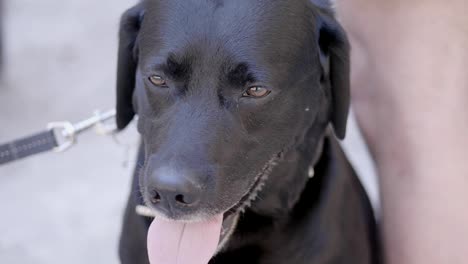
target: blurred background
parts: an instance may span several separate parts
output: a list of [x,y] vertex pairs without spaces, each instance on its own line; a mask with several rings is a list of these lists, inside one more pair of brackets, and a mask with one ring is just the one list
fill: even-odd
[[[66,153],[49,153],[0,167],[0,263],[10,264],[101,263],[118,263],[117,247],[122,215],[128,193],[134,156],[139,139],[133,126],[118,137],[123,144],[116,144],[112,138],[97,136],[91,133],[81,136],[77,145]],[[0,85],[0,143],[8,141],[44,129],[48,121],[77,121],[87,117],[96,109],[106,110],[114,107],[115,94],[114,90],[119,16],[136,1],[130,0],[40,0],[1,0],[3,4],[1,17],[3,29],[3,69]],[[375,206],[378,207],[378,195],[373,167],[354,120],[351,118],[348,136],[344,146],[362,179]]]

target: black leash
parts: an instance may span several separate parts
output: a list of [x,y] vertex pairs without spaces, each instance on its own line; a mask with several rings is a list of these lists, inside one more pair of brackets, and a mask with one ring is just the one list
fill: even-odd
[[51,150],[59,146],[58,145],[54,131],[51,130],[39,133],[34,135],[17,140],[11,142],[0,146],[0,165],[11,162],[36,154]]
[[80,134],[94,127],[99,135],[107,135],[115,132],[115,124],[108,124],[107,122],[114,119],[115,115],[115,110],[102,113],[97,110],[92,117],[77,123],[73,124],[70,122],[58,122],[50,123],[45,131],[38,133],[0,145],[0,165],[8,163],[47,151],[62,152],[67,150],[76,143],[77,137]]

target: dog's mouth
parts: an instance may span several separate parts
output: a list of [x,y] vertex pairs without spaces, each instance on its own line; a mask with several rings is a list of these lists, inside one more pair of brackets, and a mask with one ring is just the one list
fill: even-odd
[[235,230],[239,218],[239,214],[243,212],[246,209],[250,207],[252,202],[257,198],[258,194],[263,188],[270,174],[272,169],[276,164],[278,160],[282,157],[283,153],[284,152],[280,152],[271,158],[257,175],[253,183],[250,187],[247,192],[239,201],[239,202],[230,209],[224,213],[221,234],[220,238],[220,242],[218,246],[218,251],[222,250]]
[[239,214],[243,212],[246,208],[250,207],[252,202],[257,198],[258,194],[264,186],[272,169],[276,163],[278,159],[282,156],[282,151],[271,159],[268,162],[261,171],[256,177],[253,183],[246,194],[239,200],[239,202],[226,212],[224,213],[223,218],[222,228],[221,232],[220,241],[218,245],[217,251],[221,251],[228,241],[230,237],[234,232],[239,218]]
[[281,152],[270,159],[257,176],[246,193],[235,205],[225,212],[215,216],[206,221],[189,223],[185,222],[172,221],[157,217],[153,220],[148,233],[148,251],[150,259],[152,263],[176,263],[180,264],[191,263],[206,263],[227,244],[236,227],[240,213],[250,206],[264,186],[269,175],[277,160],[283,156]]

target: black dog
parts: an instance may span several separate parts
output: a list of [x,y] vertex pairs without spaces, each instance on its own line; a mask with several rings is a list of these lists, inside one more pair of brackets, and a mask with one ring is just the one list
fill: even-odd
[[118,127],[122,129],[131,121],[135,113],[139,115],[138,129],[142,136],[139,162],[125,216],[120,246],[121,263],[147,263],[146,236],[151,219],[136,215],[135,206],[144,202],[160,217],[174,221],[199,222],[220,215],[224,216],[222,244],[210,263],[288,263],[292,264],[313,263],[379,263],[374,217],[367,197],[356,176],[342,152],[333,133],[339,138],[344,138],[349,104],[349,44],[327,1],[309,0],[146,0],[126,12],[122,19],[119,50],[117,116]]

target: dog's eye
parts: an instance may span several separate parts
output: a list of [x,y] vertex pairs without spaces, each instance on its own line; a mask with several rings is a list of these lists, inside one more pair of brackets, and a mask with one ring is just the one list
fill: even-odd
[[167,84],[165,80],[160,76],[156,75],[153,75],[149,77],[149,81],[156,86],[163,87],[167,87]]
[[242,95],[245,97],[261,98],[267,96],[271,91],[264,87],[258,86],[253,86],[255,87],[251,87]]

